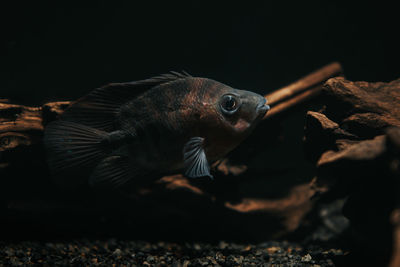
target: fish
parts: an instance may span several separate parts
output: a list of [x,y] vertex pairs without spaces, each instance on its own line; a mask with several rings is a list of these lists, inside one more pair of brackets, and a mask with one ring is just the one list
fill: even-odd
[[172,72],[151,78],[134,82],[112,83],[96,89],[72,103],[58,119],[46,125],[44,133],[44,146],[51,175],[57,183],[63,186],[75,186],[79,185],[120,187],[128,183],[138,181],[143,178],[158,174],[182,171],[187,178],[213,177],[209,166],[230,152],[246,138],[265,115],[269,109],[266,98],[250,91],[236,89],[211,79],[192,76],[186,72]]

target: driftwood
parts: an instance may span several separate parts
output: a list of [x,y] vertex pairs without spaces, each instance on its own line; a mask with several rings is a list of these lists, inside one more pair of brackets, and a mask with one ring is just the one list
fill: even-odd
[[324,82],[329,78],[338,76],[344,74],[341,65],[336,62],[328,65],[283,88],[277,90],[269,94],[265,95],[268,100],[269,105],[271,106],[271,110],[266,114],[265,119],[271,118],[299,105],[299,104],[316,96],[321,92]]
[[326,98],[326,105],[321,112],[308,112],[305,130],[305,142],[309,158],[315,162],[318,170],[317,183],[329,188],[329,198],[341,198],[345,195],[348,199],[343,209],[343,213],[349,220],[359,246],[381,256],[374,259],[377,263],[369,262],[381,266],[385,261],[391,266],[400,266],[400,199],[398,195],[400,168],[400,79],[389,83],[350,82],[342,78],[334,78],[327,81],[324,87],[324,91]]
[[[300,225],[315,203],[313,196],[322,190],[315,186],[315,180],[306,183],[290,185],[276,198],[269,198],[262,195],[257,197],[240,193],[247,180],[264,179],[265,174],[249,170],[245,160],[233,164],[230,158],[224,159],[214,166],[216,173],[216,181],[189,181],[180,174],[164,177],[154,184],[141,187],[128,192],[105,192],[94,192],[89,189],[78,192],[66,192],[53,186],[47,172],[41,139],[45,125],[59,116],[71,102],[52,102],[39,107],[29,107],[11,104],[4,99],[0,103],[0,163],[2,196],[8,211],[12,211],[15,216],[10,222],[25,220],[31,224],[42,224],[46,220],[48,225],[75,223],[86,220],[95,224],[89,229],[95,233],[102,224],[97,225],[99,221],[110,220],[123,229],[121,221],[129,221],[126,227],[137,234],[141,231],[141,227],[148,228],[152,225],[158,229],[160,220],[164,221],[166,217],[173,218],[164,224],[167,230],[160,229],[158,233],[165,232],[181,232],[194,224],[223,228],[215,230],[230,235],[238,231],[236,238],[256,239],[277,238],[295,231]],[[267,95],[271,109],[265,119],[277,118],[320,93],[326,80],[342,73],[341,64],[333,63],[309,75],[290,85]],[[117,220],[128,211],[130,216],[124,215],[123,219]],[[132,219],[137,230],[131,228]],[[203,232],[200,228],[197,236],[202,236]],[[257,133],[251,142],[257,142]],[[25,216],[26,212],[37,216]],[[263,234],[256,230],[262,228]]]

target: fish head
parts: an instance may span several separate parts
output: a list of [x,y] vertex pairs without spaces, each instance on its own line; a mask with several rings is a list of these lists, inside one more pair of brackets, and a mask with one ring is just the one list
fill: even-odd
[[262,119],[270,108],[267,104],[266,98],[256,93],[250,91],[234,89],[226,85],[225,87],[219,94],[215,102],[215,108],[221,122],[221,126],[232,132],[233,135],[239,135],[247,133],[252,130],[257,123]]
[[265,115],[270,108],[267,104],[265,97],[250,91],[235,89],[224,84],[208,80],[207,92],[203,93],[201,101],[202,114],[198,123],[200,130],[200,136],[204,137],[208,145],[207,150],[211,158],[218,158],[224,155],[235,147],[247,137],[258,123]]

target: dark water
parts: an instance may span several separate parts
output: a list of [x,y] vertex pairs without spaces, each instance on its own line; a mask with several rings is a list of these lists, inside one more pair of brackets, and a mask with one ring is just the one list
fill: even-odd
[[2,31],[0,72],[1,95],[28,104],[42,103],[49,100],[74,99],[92,89],[109,82],[138,80],[172,70],[185,70],[194,75],[213,78],[239,88],[265,93],[284,85],[332,61],[338,61],[343,64],[346,76],[352,80],[389,81],[400,77],[400,70],[397,66],[400,59],[396,34],[398,23],[392,13],[390,6],[375,4],[340,4],[335,2],[312,4],[296,3],[281,1],[274,3],[235,3],[231,2],[207,4],[203,2],[183,3],[148,1],[140,4],[136,1],[116,2],[97,1],[93,4],[83,3],[76,5],[61,3],[16,3],[2,6]]

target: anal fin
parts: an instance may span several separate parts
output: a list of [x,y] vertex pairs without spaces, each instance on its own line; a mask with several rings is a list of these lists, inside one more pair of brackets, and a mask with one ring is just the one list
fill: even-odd
[[119,187],[125,184],[135,177],[140,175],[144,171],[140,171],[140,168],[136,168],[132,163],[127,156],[113,155],[106,158],[99,163],[94,170],[91,175],[89,179],[89,184],[94,187],[102,187],[111,186],[115,188]]

